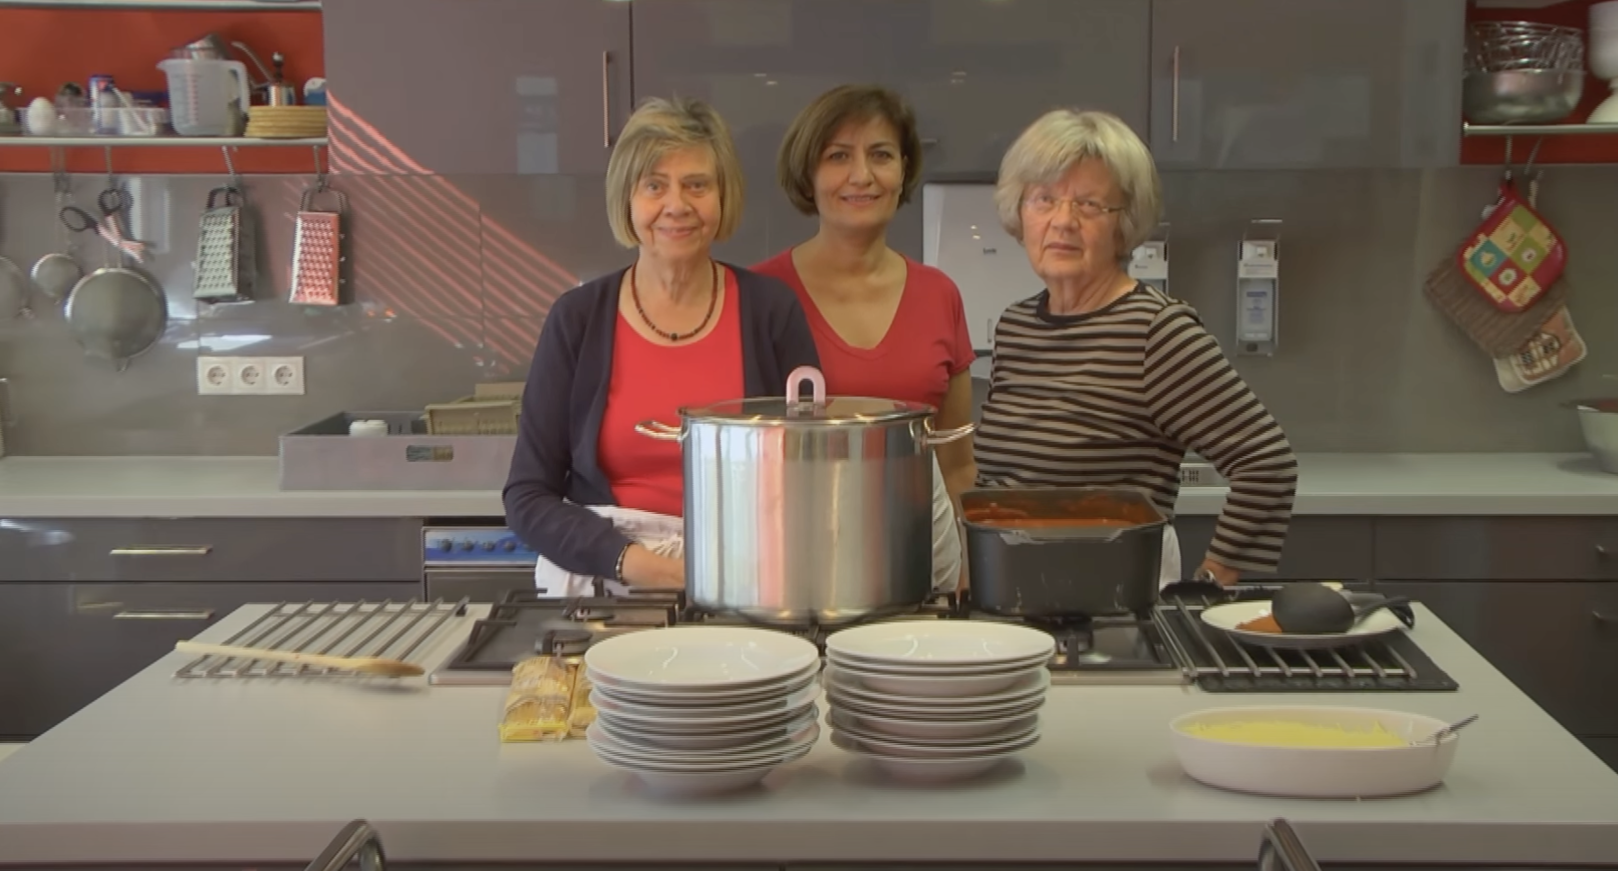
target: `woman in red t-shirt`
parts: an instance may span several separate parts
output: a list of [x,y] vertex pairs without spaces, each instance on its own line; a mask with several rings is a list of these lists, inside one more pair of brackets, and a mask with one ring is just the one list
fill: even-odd
[[[913,112],[900,96],[880,87],[848,85],[829,90],[804,109],[789,127],[778,154],[778,180],[793,205],[804,214],[819,216],[819,231],[807,241],[753,267],[754,271],[782,279],[799,295],[813,333],[830,394],[880,397],[928,404],[938,409],[933,427],[944,430],[968,424],[972,415],[972,392],[969,368],[974,359],[959,288],[943,273],[892,250],[886,240],[888,226],[918,185],[921,171],[921,146]],[[937,448],[944,486],[954,503],[977,475],[970,437]],[[952,513],[939,519],[957,550]]]

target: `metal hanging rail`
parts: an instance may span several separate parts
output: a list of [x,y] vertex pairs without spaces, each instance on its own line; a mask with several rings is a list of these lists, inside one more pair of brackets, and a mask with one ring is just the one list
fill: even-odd
[[0,0],[0,7],[60,8],[145,11],[152,10],[223,11],[319,11],[322,5],[321,0]]

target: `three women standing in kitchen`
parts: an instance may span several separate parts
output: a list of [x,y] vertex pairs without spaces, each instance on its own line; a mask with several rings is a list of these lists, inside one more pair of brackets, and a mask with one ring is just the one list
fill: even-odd
[[[778,152],[777,181],[796,210],[819,219],[815,236],[753,267],[756,271],[779,278],[798,294],[816,343],[829,394],[874,397],[928,405],[936,409],[933,429],[953,429],[970,423],[972,412],[971,364],[974,358],[959,289],[944,273],[906,257],[887,246],[887,232],[897,210],[912,198],[922,175],[922,148],[913,111],[897,93],[876,86],[844,85],[824,93],[803,109],[789,127]],[[960,581],[961,547],[954,506],[960,492],[971,487],[976,476],[969,437],[938,447],[934,492],[934,588],[953,591]]]

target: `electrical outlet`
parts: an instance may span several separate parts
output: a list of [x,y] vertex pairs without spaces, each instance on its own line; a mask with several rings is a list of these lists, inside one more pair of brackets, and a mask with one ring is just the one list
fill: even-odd
[[231,392],[235,394],[260,394],[265,392],[267,378],[264,358],[232,357],[228,359],[231,370]]
[[202,356],[197,358],[197,391],[199,395],[220,395],[233,393],[231,358]]
[[303,395],[305,392],[304,357],[285,357],[283,358],[265,358],[264,363],[266,376],[265,392],[272,394],[293,395]]

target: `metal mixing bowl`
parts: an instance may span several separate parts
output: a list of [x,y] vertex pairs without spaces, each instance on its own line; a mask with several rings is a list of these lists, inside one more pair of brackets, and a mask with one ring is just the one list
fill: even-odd
[[1569,116],[1580,101],[1585,77],[1583,71],[1527,70],[1488,72],[1472,71],[1465,74],[1463,85],[1463,114],[1473,124],[1541,124],[1558,122]]

